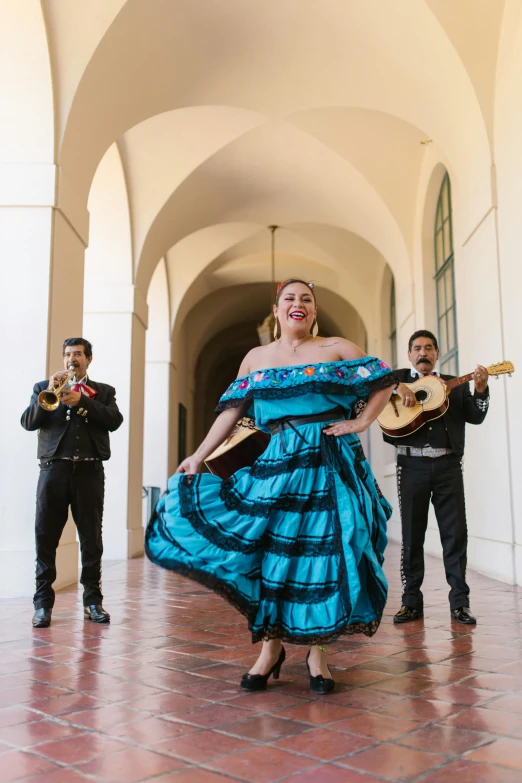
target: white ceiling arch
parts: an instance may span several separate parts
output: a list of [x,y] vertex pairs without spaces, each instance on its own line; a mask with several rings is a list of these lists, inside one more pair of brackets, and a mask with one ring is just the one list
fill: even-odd
[[[265,314],[263,302],[267,298],[268,288],[267,284],[251,283],[238,283],[213,291],[200,299],[176,329],[174,340],[174,364],[181,343],[181,351],[188,359],[189,374],[191,378],[202,350],[216,335],[233,326],[243,323],[260,321]],[[358,313],[344,298],[339,292],[325,288],[318,292],[326,313],[324,319],[329,330],[341,330],[343,334],[359,340],[364,350],[364,325]]]
[[[203,296],[224,285],[236,285],[241,279],[244,283],[270,281],[270,237],[268,229],[254,224],[233,224],[229,226],[208,227],[186,238],[168,251],[167,259],[172,297],[171,303],[172,325],[182,323],[187,314]],[[324,224],[293,224],[279,228],[276,236],[275,275],[277,280],[295,276],[309,276],[320,288],[329,286],[334,290],[346,289],[346,297],[359,311],[364,321],[371,318],[373,297],[376,281],[380,280],[385,261],[373,246],[356,235],[337,227]]]
[[221,106],[195,106],[166,112],[148,119],[130,129],[121,139],[120,146],[124,158],[133,216],[133,228],[136,266],[147,234],[156,216],[173,193],[190,174],[221,149],[255,127],[266,122],[266,117],[262,114],[235,107]]
[[327,223],[337,225],[359,235],[375,246],[391,265],[395,273],[409,274],[408,250],[400,229],[381,197],[356,168],[338,154],[308,134],[282,121],[271,121],[255,128],[220,150],[187,177],[167,201],[153,223],[144,243],[136,279],[137,285],[146,289],[157,260],[172,246],[185,236],[207,226],[226,222],[288,225],[292,223]]
[[[180,0],[128,0],[124,5],[112,0],[101,24],[93,25],[93,41],[82,50],[93,52],[79,79],[77,75],[57,99],[59,106],[70,105],[60,147],[60,162],[77,184],[79,198],[86,197],[93,174],[106,149],[128,130],[149,117],[177,108],[199,105],[229,105],[243,108],[275,118],[329,106],[359,107],[391,114],[429,134],[463,172],[483,168],[490,159],[486,127],[475,86],[481,70],[475,69],[472,80],[464,62],[471,63],[471,54],[463,51],[453,19],[435,15],[437,1],[401,0],[400,4],[372,0],[324,0],[319,14],[315,0],[290,0],[279,5],[275,16],[270,5],[251,0],[202,0],[190,4]],[[72,58],[71,27],[64,24],[63,4],[48,3],[46,7],[54,59],[63,69]],[[486,47],[489,61],[496,53],[494,45]],[[97,15],[98,3],[92,3],[92,14]],[[481,25],[482,39],[487,33],[487,25]],[[480,11],[486,14],[487,8],[481,0]],[[477,180],[486,189],[483,175]]]
[[[173,316],[172,342],[176,345],[180,334],[193,313],[199,309],[201,302],[216,294],[216,301],[225,300],[228,295],[227,291],[243,286],[250,287],[257,285],[265,286],[267,293],[261,302],[250,302],[250,308],[245,304],[245,313],[252,317],[252,309],[260,311],[259,322],[271,311],[271,296],[266,273],[266,256],[261,254],[257,256],[246,256],[214,269],[212,265],[196,278],[188,288]],[[375,331],[375,300],[379,293],[383,270],[385,266],[383,261],[368,278],[366,285],[351,276],[349,269],[342,275],[310,258],[289,254],[282,254],[277,262],[283,280],[298,274],[306,279],[312,279],[317,282],[316,288],[319,312],[324,312],[328,302],[333,294],[341,298],[358,317],[367,330]],[[231,325],[238,318],[238,314],[230,312],[229,317]],[[338,315],[331,314],[334,319],[340,323]]]

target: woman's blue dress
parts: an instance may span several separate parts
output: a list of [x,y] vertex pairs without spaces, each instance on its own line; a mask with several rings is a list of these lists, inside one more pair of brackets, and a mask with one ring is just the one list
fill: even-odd
[[[277,637],[294,644],[326,643],[344,634],[363,633],[370,636],[378,629],[386,599],[387,584],[382,568],[386,537],[386,523],[392,509],[380,492],[357,435],[327,436],[323,432],[325,421],[298,426],[299,435],[290,428],[274,436],[260,458],[250,467],[239,470],[227,481],[209,474],[172,476],[146,531],[146,553],[154,563],[192,578],[222,594],[247,617],[253,641]],[[267,423],[282,418],[305,416],[342,408],[350,419],[362,409],[371,392],[396,383],[390,369],[374,356],[356,360],[265,369],[235,380],[221,398],[217,411],[250,403],[249,411],[259,428],[268,431]]]

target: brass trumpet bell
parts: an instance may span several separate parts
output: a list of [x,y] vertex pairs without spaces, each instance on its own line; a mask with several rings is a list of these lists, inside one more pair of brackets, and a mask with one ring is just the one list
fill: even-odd
[[74,368],[70,368],[66,377],[58,386],[40,392],[38,399],[38,403],[44,410],[53,411],[59,407],[60,403],[60,393],[71,380],[75,376],[75,372]]

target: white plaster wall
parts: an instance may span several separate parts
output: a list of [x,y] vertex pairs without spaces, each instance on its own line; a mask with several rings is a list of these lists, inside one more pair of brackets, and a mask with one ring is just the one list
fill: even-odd
[[[507,430],[507,417],[504,384],[511,382],[504,377],[497,381],[490,379],[491,405],[485,422],[478,427],[467,426],[467,439],[464,466],[469,536],[469,565],[496,578],[513,581],[513,523],[511,509],[511,491],[508,448],[506,448]],[[499,284],[495,211],[491,210],[468,241],[458,252],[456,259],[456,283],[460,373],[470,372],[478,363],[488,365],[503,359],[502,321]]]
[[[3,297],[0,313],[0,328],[3,338],[0,343],[0,368],[11,368],[16,380],[14,384],[0,383],[0,403],[4,411],[11,411],[12,415],[6,417],[2,427],[3,442],[11,445],[0,457],[0,584],[2,595],[30,594],[34,587],[34,524],[36,485],[38,477],[36,433],[25,432],[20,426],[20,415],[29,402],[34,382],[48,377],[47,346],[48,298],[41,293],[49,290],[52,210],[44,209],[20,209],[0,209],[0,244],[3,261],[0,265],[0,287],[3,292],[11,291],[10,296]],[[27,280],[32,280],[35,285],[27,285]]]
[[170,419],[174,412],[171,408],[171,396],[170,381],[172,368],[171,359],[169,298],[169,289],[166,265],[163,258],[155,270],[149,289],[147,300],[149,318],[146,336],[144,448],[143,465],[143,486],[157,486],[164,492],[169,472],[169,441]]
[[522,129],[522,9],[521,4],[512,0],[507,5],[506,17],[501,41],[495,121],[495,138],[496,176],[498,189],[499,268],[503,334],[505,358],[513,361],[517,370],[510,381],[502,384],[501,390],[504,394],[507,414],[507,433],[502,448],[509,453],[512,490],[513,520],[515,548],[514,555],[517,583],[522,585],[522,471],[522,410],[520,403],[522,392],[522,330],[520,326],[520,292],[522,288],[522,269],[521,258],[522,236],[521,206],[522,202],[522,152],[520,144]]
[[[495,578],[511,583],[517,578],[513,562],[521,555],[514,550],[511,473],[509,461],[509,436],[513,439],[513,426],[508,416],[505,392],[514,393],[516,384],[515,376],[511,379],[490,380],[491,406],[484,424],[479,427],[467,425],[467,444],[464,463],[464,473],[469,534],[468,555],[469,566]],[[513,356],[505,356],[501,294],[497,245],[496,210],[492,207],[462,247],[456,247],[456,284],[460,373],[470,372],[478,363],[487,365]],[[436,200],[443,174],[437,150],[428,152],[429,165],[433,165],[432,174],[427,166],[421,177],[419,198],[425,208],[418,208],[416,260],[414,267],[415,310],[398,329],[399,366],[408,366],[406,350],[409,335],[417,328],[437,329],[435,323],[426,322],[426,316],[434,313],[433,267],[432,235]],[[400,516],[397,502],[394,451],[381,443],[378,430],[372,427],[372,463],[384,494],[395,507],[389,525],[389,538],[400,541]],[[437,523],[431,506],[425,548],[426,552],[440,557],[442,553]],[[457,237],[462,226],[459,222],[459,203],[454,194],[453,206]],[[520,270],[514,271],[512,264],[510,274],[520,275]],[[510,293],[514,300],[516,295],[511,287]],[[508,327],[515,337],[518,331]]]
[[[0,386],[0,403],[5,411],[12,411],[3,424],[3,437],[10,447],[0,459],[0,591],[3,596],[12,595],[31,596],[34,590],[34,525],[36,486],[38,478],[37,447],[37,433],[24,431],[20,424],[20,415],[29,403],[33,385],[62,367],[61,346],[69,331],[80,332],[78,309],[81,305],[82,281],[74,279],[74,269],[77,273],[81,250],[67,231],[63,231],[63,218],[50,208],[0,208],[0,290],[11,293],[3,298],[0,314],[0,330],[3,336],[0,351],[0,365],[4,372],[10,367]],[[56,588],[76,582],[78,574],[78,551],[74,528],[70,521],[64,531],[57,556],[58,575]],[[64,297],[63,282],[50,272],[53,266],[53,220],[55,224],[56,247],[63,253],[71,253],[73,293],[69,298]],[[61,301],[60,307],[50,310],[48,301],[54,297]],[[57,261],[54,267],[59,269],[62,265]],[[53,337],[53,343],[48,340],[49,332]]]

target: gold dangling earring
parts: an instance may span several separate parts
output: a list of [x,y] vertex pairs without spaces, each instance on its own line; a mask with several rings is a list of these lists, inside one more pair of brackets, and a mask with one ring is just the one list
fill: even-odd
[[312,328],[312,335],[314,338],[317,337],[319,332],[317,318],[316,318]]
[[274,341],[278,340],[277,339],[278,321],[278,320],[279,319],[275,318],[274,330],[273,333],[274,337]]

